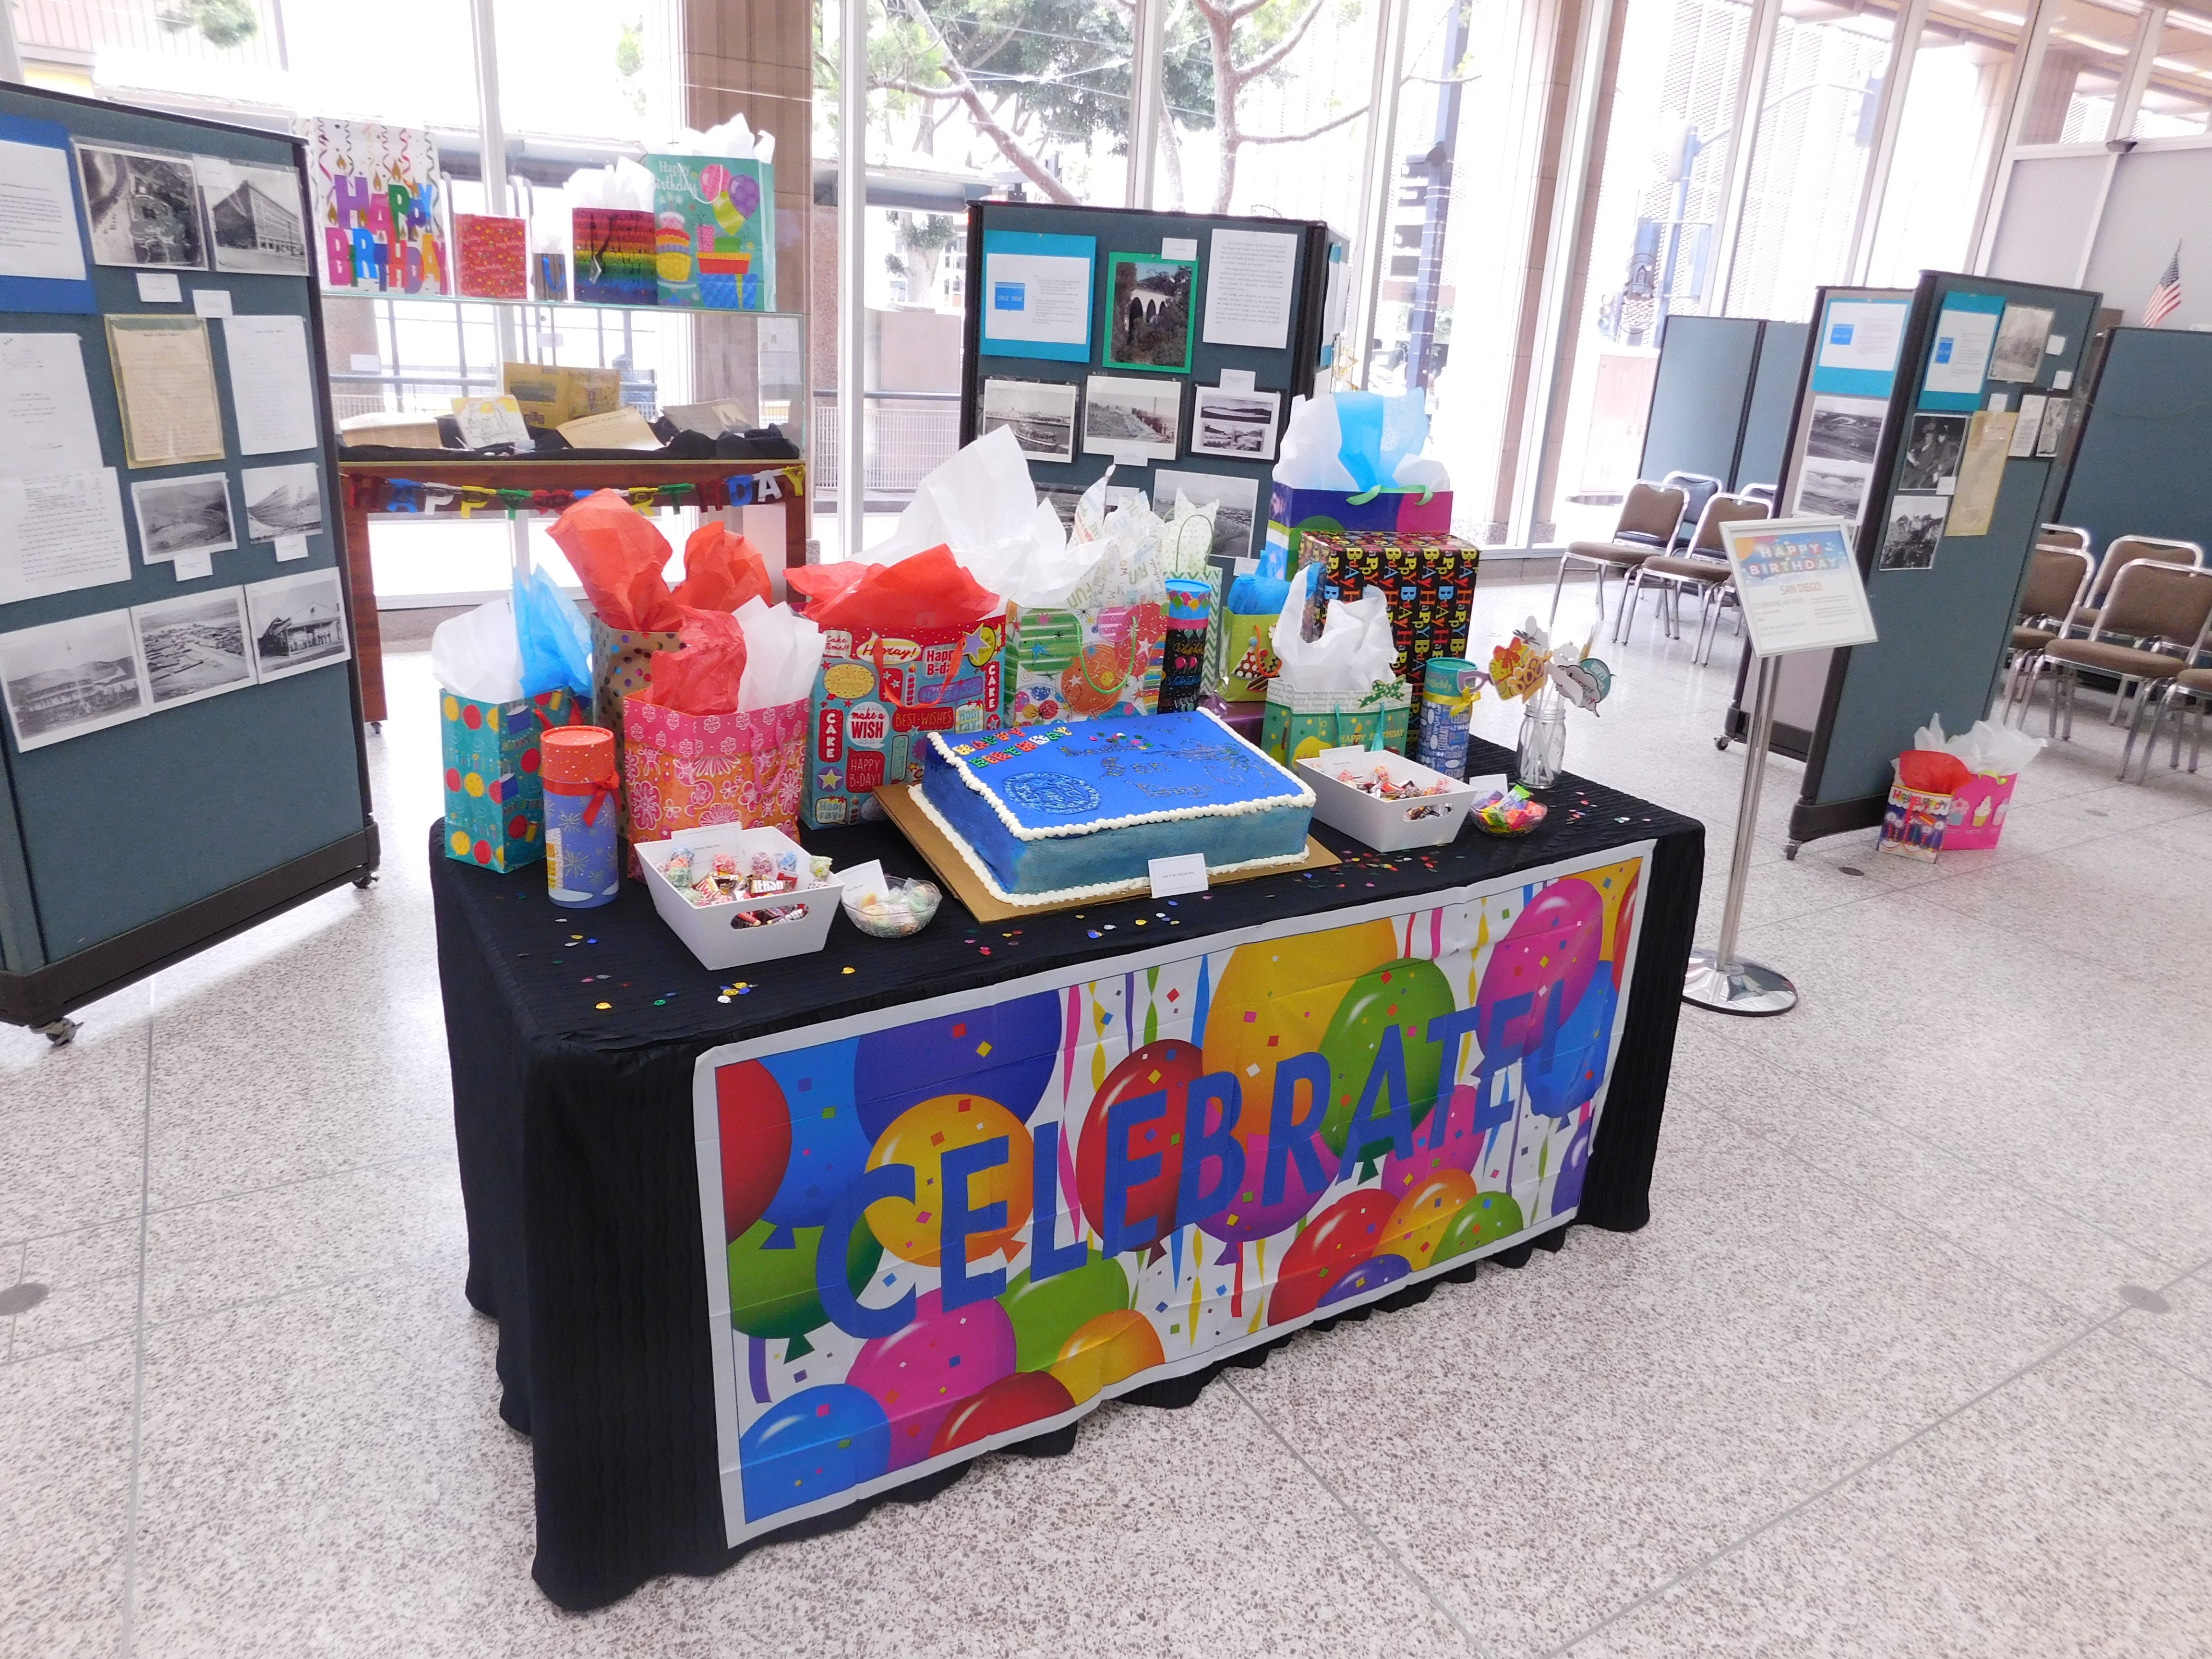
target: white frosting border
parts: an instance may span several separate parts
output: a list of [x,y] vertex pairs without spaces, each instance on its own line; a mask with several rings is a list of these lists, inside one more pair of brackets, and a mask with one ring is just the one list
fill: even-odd
[[[966,759],[952,753],[943,732],[933,731],[927,734],[938,754],[969,789],[983,798],[1012,835],[1022,842],[1073,837],[1106,830],[1189,819],[1248,815],[1298,807],[1312,810],[1317,800],[1314,791],[1303,779],[1245,738],[1210,710],[1202,708],[1194,711],[1213,721],[1228,738],[1249,749],[1295,787],[1293,794],[1249,801],[1178,808],[1091,821],[1081,824],[1031,829],[1024,827],[998,796],[974,775]],[[1000,735],[1011,737],[1019,729],[1012,727]],[[922,791],[917,787],[915,798],[922,799]]]
[[[1003,903],[1023,908],[1132,896],[1150,892],[1150,877],[1124,882],[1082,885],[1032,894],[1010,892],[1001,887],[983,860],[918,788],[909,791],[908,799],[916,805],[961,856],[994,897]],[[1208,866],[1209,877],[1304,863],[1310,850],[1303,844],[1297,853]]]

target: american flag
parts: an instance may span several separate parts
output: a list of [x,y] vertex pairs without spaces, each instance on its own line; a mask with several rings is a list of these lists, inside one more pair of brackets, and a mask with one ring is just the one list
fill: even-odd
[[2148,299],[2143,313],[2142,326],[2154,326],[2178,308],[2183,300],[2179,258],[2179,244],[2166,271]]

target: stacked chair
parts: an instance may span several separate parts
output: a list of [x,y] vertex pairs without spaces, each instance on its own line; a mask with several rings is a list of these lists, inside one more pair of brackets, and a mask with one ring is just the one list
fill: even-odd
[[2026,706],[2042,668],[2044,648],[2060,636],[2070,619],[2085,604],[2094,569],[2087,532],[2069,526],[2045,525],[2033,555],[2018,622],[2012,632],[2013,662],[2008,678],[2004,712],[2007,719],[2017,705],[2024,722]]
[[[1605,541],[1572,541],[1561,556],[1554,591],[1553,614],[1570,564],[1589,566],[1596,575],[1598,611],[1603,617],[1605,579],[1609,572],[1629,577],[1645,560],[1668,549],[1675,536],[1684,512],[1686,495],[1681,488],[1638,482],[1630,488],[1612,538]],[[1619,636],[1619,620],[1616,617],[1614,635]]]
[[2191,677],[2186,693],[2201,697],[2208,679],[2197,665],[2212,622],[2212,573],[2197,562],[2180,563],[2137,556],[2120,568],[2104,592],[2086,638],[2063,634],[2044,647],[2043,658],[2057,673],[2051,714],[2051,733],[2059,735],[2063,704],[2065,738],[2070,739],[2073,708],[2081,670],[2087,669],[2117,676],[2124,696],[2130,683],[2137,685],[2119,777],[2125,781],[2146,706],[2154,709],[2142,763],[2146,777],[2163,719],[2177,701],[2176,690],[2185,674]]
[[[2121,536],[2110,544],[2085,590],[2063,612],[2063,620],[2047,640],[2040,636],[2050,631],[2036,624],[2024,604],[2022,626],[2014,631],[2014,645],[2022,649],[2024,659],[2014,664],[2014,684],[2022,724],[2038,679],[2045,669],[2058,667],[2051,647],[2064,641],[2081,642],[2097,635],[2109,597],[2130,568],[2146,563],[2197,569],[2204,566],[2204,550],[2195,543],[2137,536]],[[2039,561],[2044,551],[2087,547],[2087,532],[2047,525],[2036,552]],[[2132,693],[2142,690],[2136,676],[2124,675],[2108,719],[2113,724]],[[2066,687],[2069,735],[2074,684]],[[2111,646],[2124,636],[2107,629],[2104,641]],[[2058,712],[2054,700],[2053,723]]]
[[1686,552],[1680,555],[1656,555],[1641,562],[1629,577],[1621,604],[1625,625],[1615,629],[1624,643],[1632,633],[1635,602],[1646,587],[1664,591],[1658,611],[1669,638],[1680,636],[1680,598],[1687,590],[1699,595],[1698,634],[1693,663],[1707,664],[1723,611],[1735,602],[1734,575],[1720,535],[1723,524],[1770,518],[1770,504],[1746,496],[1717,494],[1708,499]]

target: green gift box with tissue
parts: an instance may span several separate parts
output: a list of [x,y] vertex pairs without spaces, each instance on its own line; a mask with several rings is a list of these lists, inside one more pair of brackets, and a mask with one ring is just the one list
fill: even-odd
[[1267,684],[1261,746],[1271,757],[1285,764],[1337,747],[1374,748],[1379,738],[1381,746],[1403,755],[1407,749],[1412,701],[1410,689],[1403,680],[1377,681],[1364,693],[1297,692],[1274,679]]

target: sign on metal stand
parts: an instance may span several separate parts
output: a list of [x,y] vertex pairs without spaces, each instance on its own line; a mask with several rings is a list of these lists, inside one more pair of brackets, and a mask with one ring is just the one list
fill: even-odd
[[1686,976],[1684,1000],[1699,1006],[1747,1017],[1784,1013],[1797,1004],[1797,991],[1786,976],[1771,968],[1741,958],[1737,939],[1773,720],[1779,659],[1799,651],[1829,650],[1871,643],[1876,637],[1859,568],[1852,550],[1850,521],[1839,518],[1807,518],[1781,520],[1741,520],[1721,527],[1758,672],[1741,802],[1719,937],[1713,947],[1692,952]]

